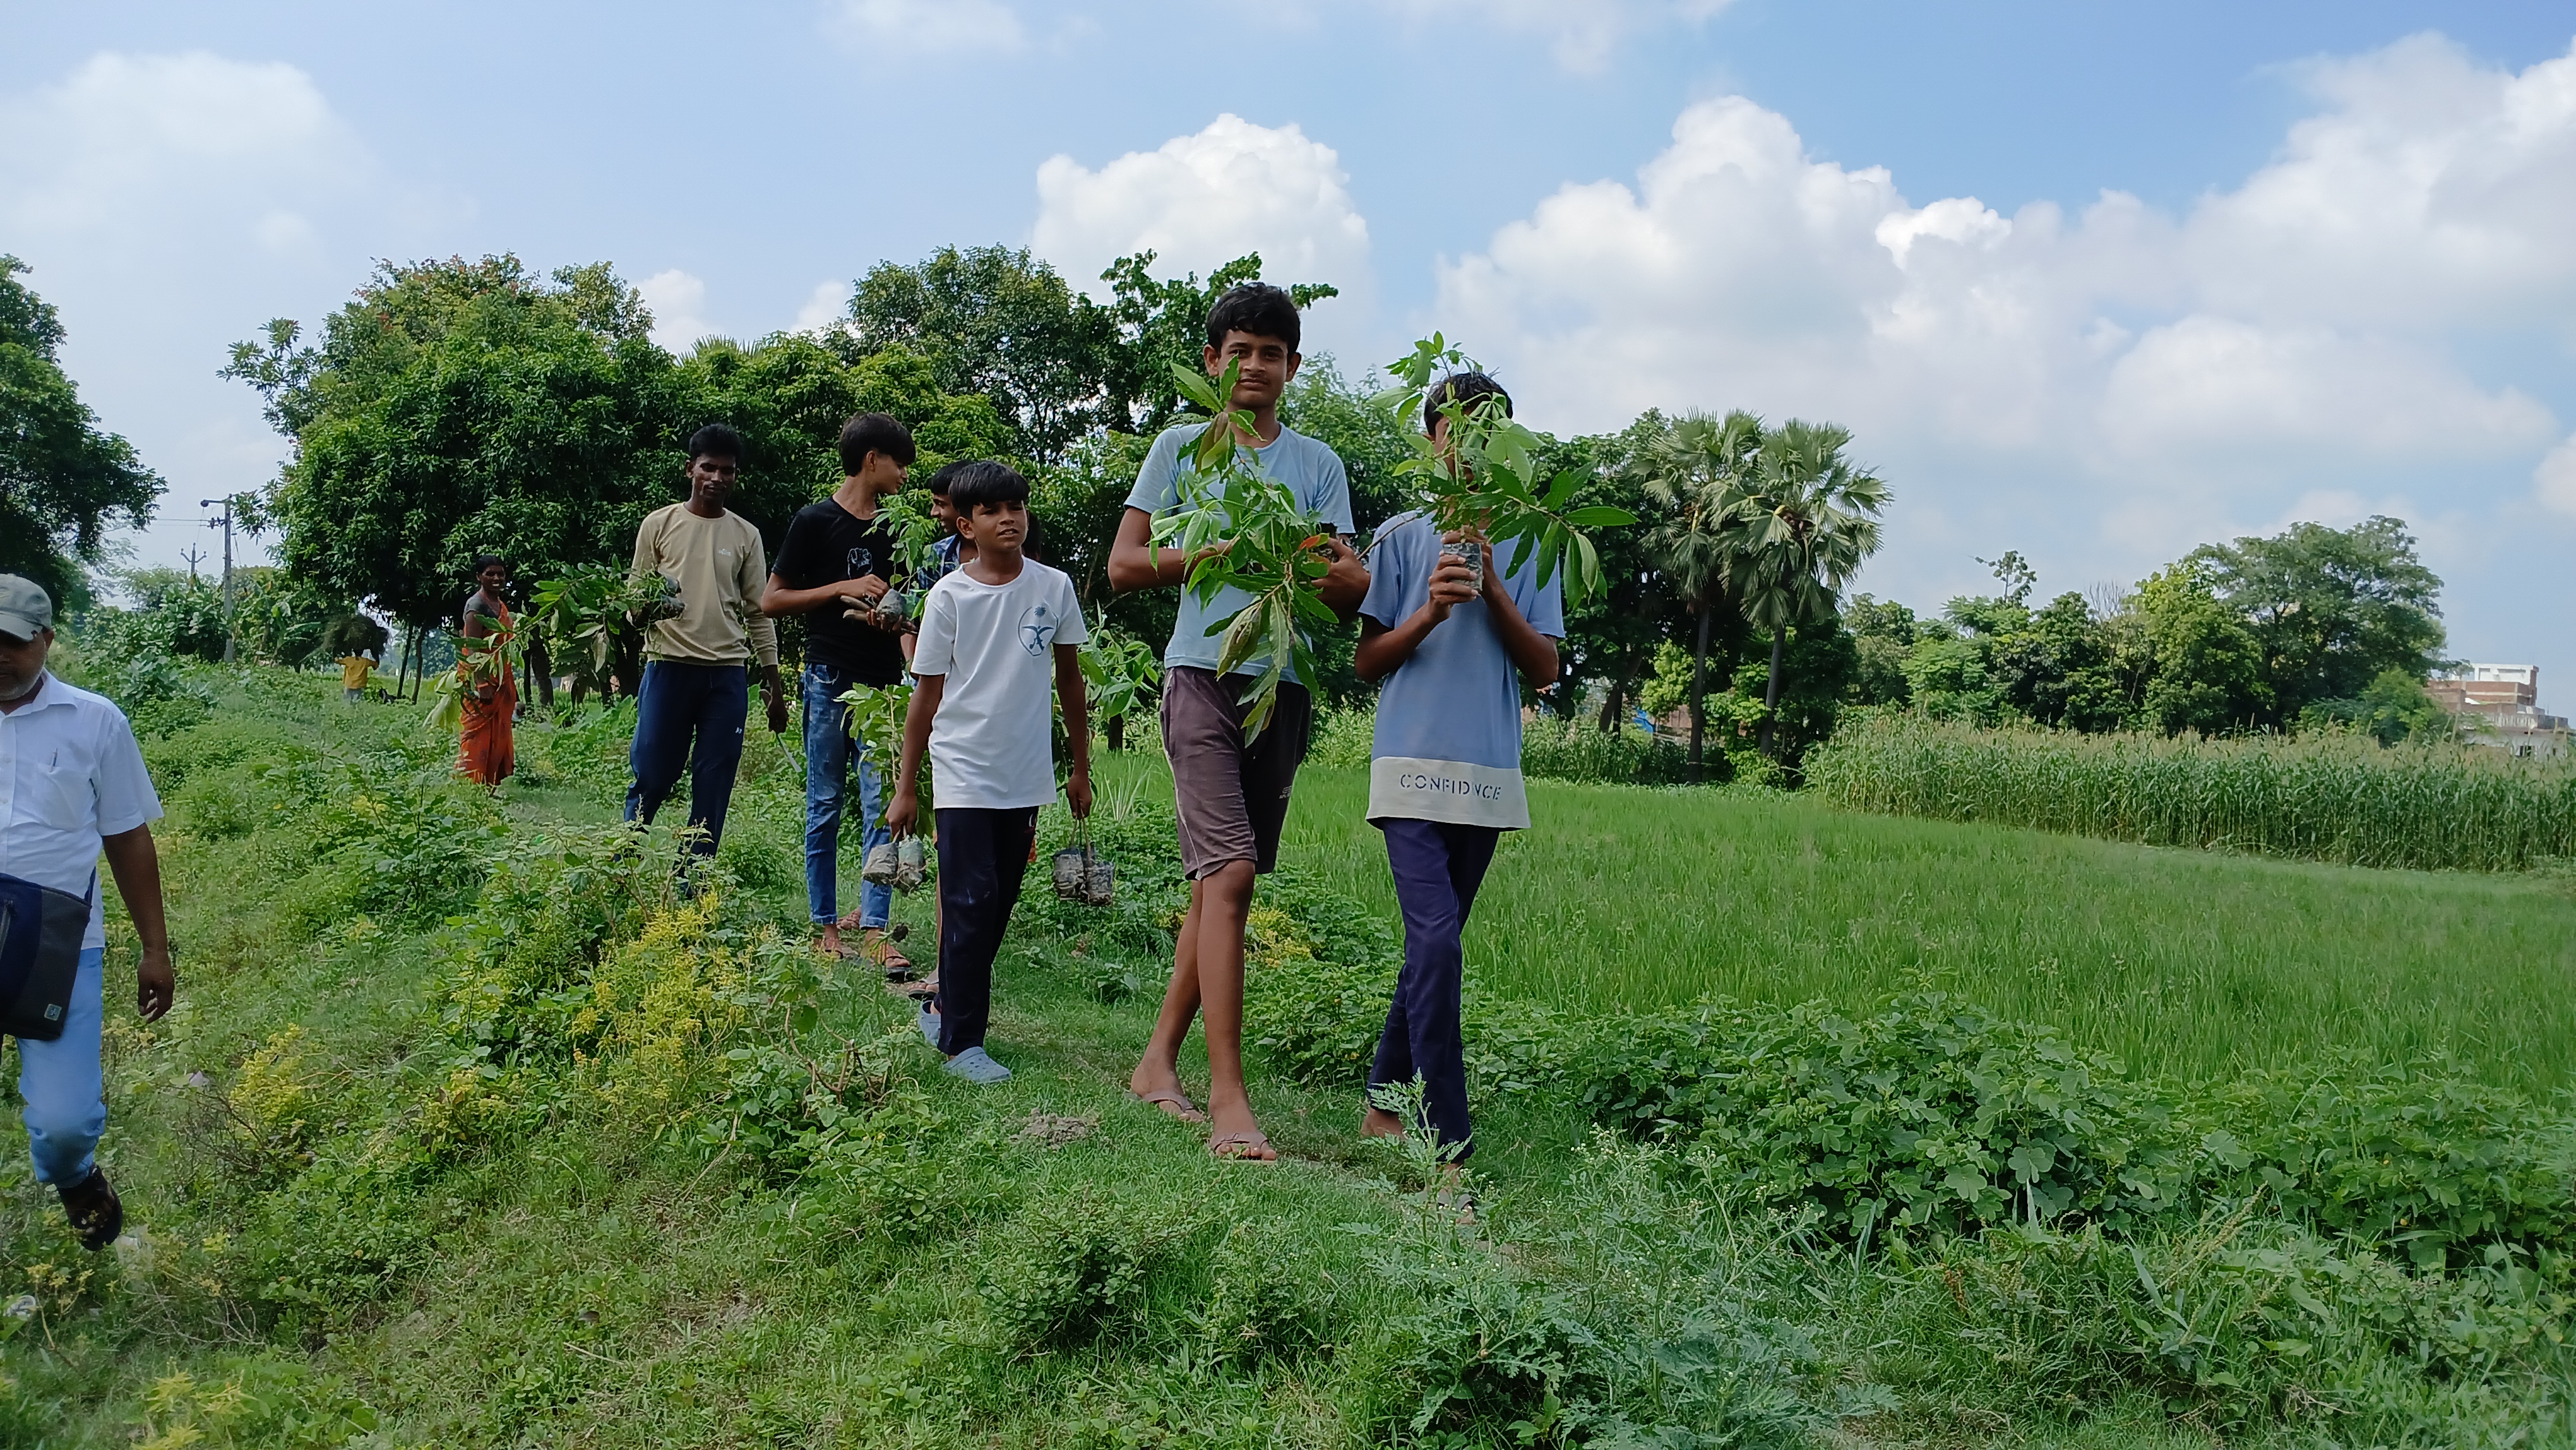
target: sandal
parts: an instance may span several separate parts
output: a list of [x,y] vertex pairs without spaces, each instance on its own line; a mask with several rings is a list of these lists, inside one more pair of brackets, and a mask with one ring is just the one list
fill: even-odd
[[1257,1130],[1221,1134],[1210,1139],[1209,1153],[1220,1161],[1274,1164],[1279,1156],[1267,1136]]
[[1128,1100],[1136,1103],[1153,1105],[1169,1116],[1187,1123],[1200,1124],[1207,1122],[1207,1117],[1181,1092],[1176,1089],[1141,1095],[1131,1091],[1125,1093]]
[[74,1234],[85,1249],[96,1252],[106,1249],[122,1232],[124,1217],[120,1200],[102,1170],[94,1166],[78,1182],[59,1187],[57,1192]]

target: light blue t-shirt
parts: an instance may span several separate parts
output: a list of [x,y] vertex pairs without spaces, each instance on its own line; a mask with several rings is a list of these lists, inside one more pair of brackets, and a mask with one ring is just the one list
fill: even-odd
[[[1482,598],[1456,605],[1382,685],[1377,706],[1372,758],[1371,819],[1393,816],[1515,828],[1528,824],[1520,777],[1522,722],[1518,673],[1490,621],[1490,608]],[[1429,579],[1439,560],[1439,532],[1427,515],[1400,515],[1381,529],[1366,559],[1372,580],[1359,612],[1389,629],[1399,626],[1427,604]],[[1486,579],[1486,589],[1505,588],[1522,616],[1543,636],[1563,638],[1562,573],[1539,585],[1536,553],[1511,570],[1516,543],[1495,548],[1495,569],[1506,576]]]
[[[1327,444],[1282,426],[1277,438],[1259,449],[1246,449],[1257,472],[1290,488],[1302,508],[1341,535],[1353,530],[1347,475],[1341,459]],[[1184,584],[1174,633],[1163,657],[1164,665],[1216,670],[1223,647],[1223,629],[1209,632],[1250,602],[1250,594],[1229,587],[1205,604]],[[1194,421],[1165,430],[1155,439],[1125,505],[1159,517],[1178,506],[1184,450],[1206,426]],[[1265,666],[1258,660],[1239,665],[1235,673],[1257,673]]]

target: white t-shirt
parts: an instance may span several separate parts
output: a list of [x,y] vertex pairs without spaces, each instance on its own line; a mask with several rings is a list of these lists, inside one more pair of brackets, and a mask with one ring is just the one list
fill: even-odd
[[127,719],[110,700],[67,684],[47,672],[33,699],[0,717],[0,872],[75,895],[90,893],[92,905],[83,948],[104,947],[104,885],[94,890],[104,836],[121,834],[160,818],[163,813]]
[[1049,804],[1057,796],[1051,749],[1055,645],[1085,643],[1089,637],[1072,583],[1062,571],[1025,559],[1017,578],[999,587],[978,582],[963,568],[941,577],[926,598],[912,668],[916,675],[946,677],[928,743],[935,803],[940,808],[1014,809]]

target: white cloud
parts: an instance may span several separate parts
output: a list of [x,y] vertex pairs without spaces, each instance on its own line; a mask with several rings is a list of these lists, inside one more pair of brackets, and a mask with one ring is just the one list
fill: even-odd
[[69,331],[65,362],[107,427],[126,435],[171,485],[161,522],[136,541],[139,559],[171,563],[179,548],[205,539],[194,500],[258,486],[270,479],[285,445],[261,423],[255,394],[215,375],[229,340],[252,337],[271,316],[300,316],[309,326],[343,300],[370,257],[436,254],[449,224],[471,212],[464,199],[431,193],[390,173],[307,73],[291,65],[200,53],[148,55],[107,52],[91,56],[50,83],[0,97],[0,240],[33,267],[30,283],[60,309]]
[[2576,51],[2516,73],[2478,68],[2455,43],[2428,33],[2360,57],[2312,64],[2304,76],[2326,109],[2292,127],[2280,155],[2234,192],[2208,198],[2192,217],[2185,252],[2192,277],[2212,304],[2253,317],[2352,324],[2431,325],[2522,320],[2537,308],[2565,317],[2576,302]]
[[2450,455],[2525,454],[2555,435],[2549,410],[2514,388],[2484,392],[2439,359],[2418,349],[2374,339],[2351,339],[2320,328],[2266,328],[2203,314],[2150,330],[2112,369],[2100,403],[2104,430],[2125,452],[2146,455],[2226,448],[2359,450],[2387,457],[2437,452]]
[[0,104],[0,216],[13,234],[114,237],[149,219],[187,217],[192,242],[201,246],[229,235],[275,251],[305,245],[314,234],[306,209],[383,188],[378,166],[304,72],[283,63],[244,63],[204,53],[141,57],[106,52],[82,64],[64,82]]
[[987,50],[1014,51],[1026,42],[1026,31],[1016,11],[997,0],[842,0],[827,13],[826,28],[850,47],[919,54]]
[[696,342],[718,331],[705,317],[707,287],[705,281],[681,269],[669,269],[650,275],[634,285],[654,318],[651,335],[654,342],[673,353],[686,353]]
[[2576,436],[2571,436],[2546,453],[2533,473],[2534,495],[2545,508],[2560,513],[2576,517]]
[[1334,149],[1306,137],[1296,125],[1268,128],[1225,113],[1199,133],[1172,139],[1153,152],[1130,152],[1092,171],[1065,154],[1052,157],[1037,169],[1039,209],[1030,244],[1077,285],[1089,285],[1114,258],[1149,248],[1158,254],[1157,270],[1169,274],[1205,272],[1248,253],[1259,252],[1268,278],[1280,282],[1327,282],[1364,298],[1370,287],[1368,229],[1348,190],[1348,178]]
[[827,280],[816,285],[796,314],[790,330],[808,332],[827,328],[844,319],[852,289],[849,283],[836,280]]
[[1692,105],[1634,183],[1567,184],[1439,274],[1441,323],[1514,373],[1557,427],[1614,426],[1645,406],[1748,406],[1772,415],[1830,416],[1856,426],[1867,453],[1990,475],[2055,470],[2054,491],[2089,488],[2105,510],[2194,508],[2205,528],[2211,494],[2258,484],[2286,498],[2304,473],[2528,457],[2558,432],[2550,411],[2523,391],[2473,378],[2452,356],[2458,333],[2509,319],[2576,334],[2576,57],[2510,74],[2477,70],[2445,41],[2420,39],[2309,72],[2324,109],[2240,188],[2207,196],[2179,219],[2112,192],[2074,214],[2041,202],[2007,217],[1968,196],[1911,206],[1888,171],[1813,160],[1788,119],[1737,96]]
[[[1732,0],[1490,0],[1472,11],[1473,23],[1497,23],[1512,30],[1546,37],[1559,64],[1576,73],[1598,74],[1607,69],[1620,46],[1635,34],[1677,20],[1699,22],[1726,8]],[[1452,25],[1463,23],[1460,9],[1450,0],[1381,0],[1416,25]]]

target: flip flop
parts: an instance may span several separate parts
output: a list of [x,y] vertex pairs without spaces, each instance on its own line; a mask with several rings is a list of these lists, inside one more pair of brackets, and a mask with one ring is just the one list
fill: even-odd
[[1168,1090],[1145,1095],[1130,1091],[1125,1094],[1129,1101],[1156,1106],[1168,1116],[1187,1123],[1202,1124],[1207,1121],[1206,1115],[1177,1090]]
[[[1266,1135],[1257,1130],[1222,1134],[1210,1138],[1209,1151],[1212,1156],[1223,1161],[1269,1164],[1277,1161],[1276,1150]],[[1268,1157],[1260,1156],[1266,1150]]]

